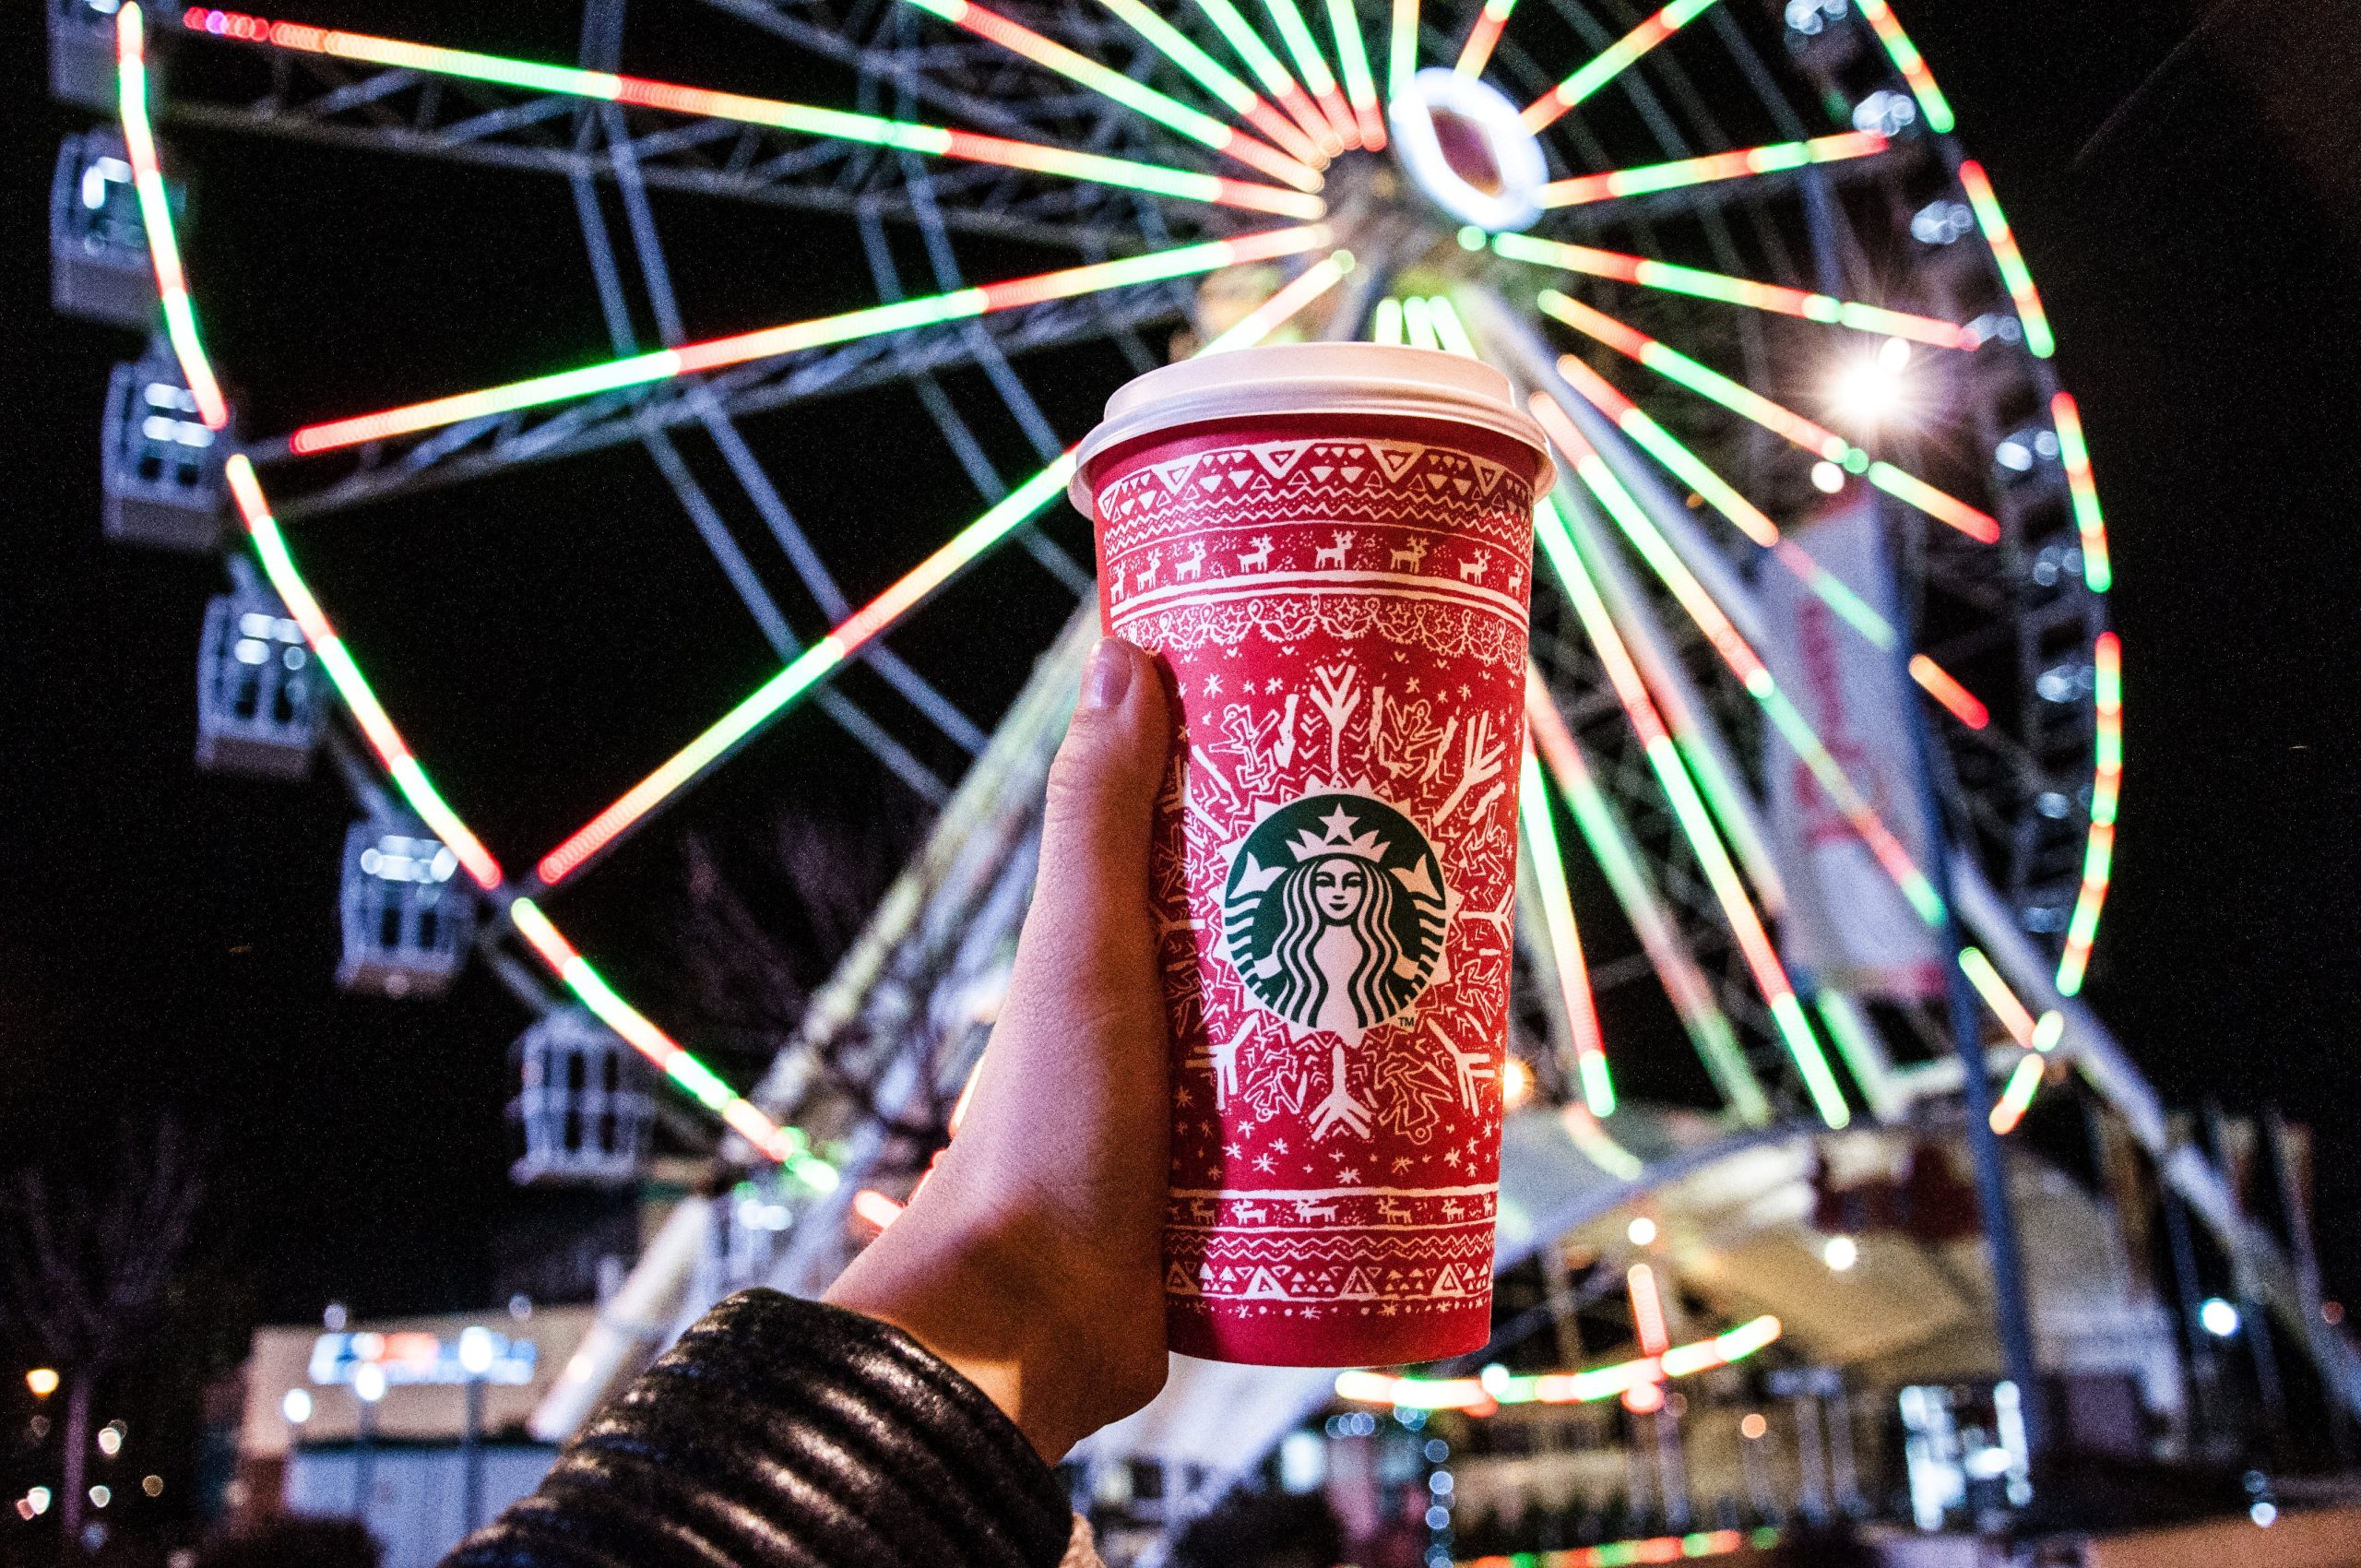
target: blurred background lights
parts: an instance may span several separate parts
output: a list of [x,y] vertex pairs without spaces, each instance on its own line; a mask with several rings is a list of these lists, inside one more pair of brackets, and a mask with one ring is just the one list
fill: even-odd
[[164,1488],[164,1482],[160,1475],[150,1474],[143,1478],[140,1490],[150,1498],[160,1497]]
[[354,1370],[351,1381],[355,1395],[363,1402],[373,1404],[384,1398],[386,1389],[386,1378],[383,1369],[373,1363],[364,1363]]
[[314,1412],[314,1403],[312,1396],[305,1389],[294,1388],[288,1391],[282,1402],[282,1413],[291,1423],[299,1425],[308,1420]]
[[121,1451],[125,1431],[119,1423],[111,1423],[96,1433],[96,1443],[101,1453],[110,1458]]
[[1760,1440],[1766,1435],[1768,1424],[1765,1417],[1761,1412],[1750,1412],[1742,1418],[1739,1429],[1742,1436],[1749,1441]]
[[1656,1240],[1659,1233],[1656,1222],[1647,1216],[1637,1216],[1632,1218],[1627,1227],[1627,1237],[1631,1243],[1637,1246],[1648,1246]]
[[1841,491],[1845,483],[1845,471],[1834,462],[1823,459],[1814,463],[1810,470],[1811,482],[1821,493],[1833,494]]
[[48,1487],[36,1485],[30,1488],[23,1499],[22,1510],[28,1517],[38,1516],[46,1513],[53,1502],[53,1493]]
[[45,1398],[53,1394],[60,1384],[60,1374],[53,1369],[45,1367],[30,1369],[25,1375],[26,1385],[36,1398]]
[[1847,1235],[1837,1235],[1827,1238],[1821,1252],[1827,1267],[1835,1272],[1845,1272],[1854,1267],[1858,1260],[1858,1247],[1855,1239]]
[[481,1377],[490,1371],[497,1358],[499,1347],[492,1332],[479,1325],[470,1325],[462,1331],[458,1340],[457,1357],[463,1370],[471,1376]]
[[2234,1336],[2239,1328],[2239,1314],[2236,1308],[2221,1297],[2210,1297],[2202,1301],[2199,1309],[2200,1323],[2205,1331],[2215,1337],[2225,1338]]
[[103,1509],[111,1503],[113,1497],[112,1489],[103,1484],[99,1484],[89,1487],[88,1495],[93,1507]]

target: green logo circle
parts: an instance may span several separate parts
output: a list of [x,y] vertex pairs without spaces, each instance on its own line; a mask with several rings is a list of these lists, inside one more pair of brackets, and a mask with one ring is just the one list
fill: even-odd
[[1323,792],[1299,799],[1269,814],[1234,849],[1224,892],[1224,927],[1228,956],[1249,992],[1263,1007],[1302,1028],[1332,1031],[1350,1043],[1406,1010],[1431,980],[1443,948],[1447,899],[1439,860],[1423,831],[1397,809],[1365,795]]

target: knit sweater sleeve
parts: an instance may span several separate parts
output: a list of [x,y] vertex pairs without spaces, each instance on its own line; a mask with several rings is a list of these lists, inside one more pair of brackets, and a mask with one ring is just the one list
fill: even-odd
[[566,1445],[540,1487],[453,1551],[442,1568],[898,1568],[919,1562],[948,1568],[1097,1568],[1086,1526],[1069,1513],[1062,1487],[1012,1421],[976,1387],[899,1330],[860,1315],[768,1290],[747,1290],[718,1305]]

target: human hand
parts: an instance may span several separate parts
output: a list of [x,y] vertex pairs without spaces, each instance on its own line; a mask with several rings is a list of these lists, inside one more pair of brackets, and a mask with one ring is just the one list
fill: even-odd
[[1167,1034],[1147,906],[1149,819],[1167,764],[1170,730],[1163,683],[1148,654],[1108,638],[1093,650],[1072,725],[1050,769],[1038,876],[1007,994],[956,1138],[905,1211],[840,1277],[825,1300],[897,1325],[981,1387],[1051,1463],[1085,1435],[1145,1404],[1162,1385],[1167,1370],[1160,1258],[1169,1140]]

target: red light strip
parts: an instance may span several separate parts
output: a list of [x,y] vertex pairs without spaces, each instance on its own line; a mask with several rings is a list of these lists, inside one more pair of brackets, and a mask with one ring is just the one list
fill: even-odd
[[[1516,5],[1516,0],[1487,0],[1471,28],[1461,54],[1453,68],[1457,75],[1471,77],[1480,77]],[[1543,205],[1554,205],[1547,201],[1546,194]]]
[[1987,728],[1991,720],[1988,707],[1963,684],[1924,653],[1913,653],[1908,666],[1911,678],[1969,730],[1981,731]]
[[1246,182],[1081,151],[792,102],[698,89],[614,73],[591,71],[286,22],[205,7],[193,7],[181,13],[186,30],[236,42],[717,119],[994,165],[1305,219],[1321,217],[1316,196]]
[[2051,411],[2059,440],[2061,463],[2065,472],[2077,526],[2086,586],[2094,593],[2106,593],[2112,586],[2111,558],[2078,406],[2070,395],[2060,389],[2051,399]]
[[1673,0],[1665,7],[1609,46],[1524,111],[1521,118],[1527,130],[1536,134],[1590,97],[1714,4],[1715,0]]
[[1660,262],[1646,257],[1511,233],[1494,235],[1494,251],[1511,259],[1719,302],[1880,335],[1899,337],[1947,349],[1974,350],[1981,340],[1967,328],[1949,321],[1837,299],[1833,296]]
[[1584,175],[1547,184],[1538,194],[1541,206],[1551,208],[1587,204],[1666,189],[1773,172],[1809,164],[1842,160],[1875,155],[1889,147],[1888,137],[1870,132],[1851,132],[1801,141],[1773,144],[1660,164]]
[[147,83],[143,25],[135,7],[128,22],[116,29],[117,76],[124,92],[137,95],[136,111],[122,115],[122,125],[168,336],[180,362],[202,422],[209,430],[221,431],[228,425],[227,405],[201,346],[170,212],[170,206],[146,108]]
[[1323,181],[1317,172],[1266,143],[1198,112],[972,0],[911,0],[926,11],[1053,72],[1101,93],[1198,142],[1306,192],[1318,192]]
[[2123,740],[2121,686],[2121,646],[2118,635],[2111,631],[2098,635],[2094,650],[2096,764],[2090,809],[2091,822],[2082,876],[2056,980],[2063,995],[2076,995],[2083,985],[2102,909],[2111,879],[2112,855],[2123,769]]
[[[541,887],[552,887],[572,875],[667,800],[696,780],[866,644],[1059,496],[1073,470],[1074,450],[1070,448],[802,653],[540,860],[536,873]],[[1200,352],[1221,352],[1257,341],[1341,279],[1351,268],[1350,254],[1339,251],[1315,264]]]
[[743,333],[301,428],[287,438],[291,454],[306,456],[444,427],[457,422],[827,345],[986,315],[1000,310],[1301,253],[1327,243],[1325,227],[1305,226],[1080,267]]

